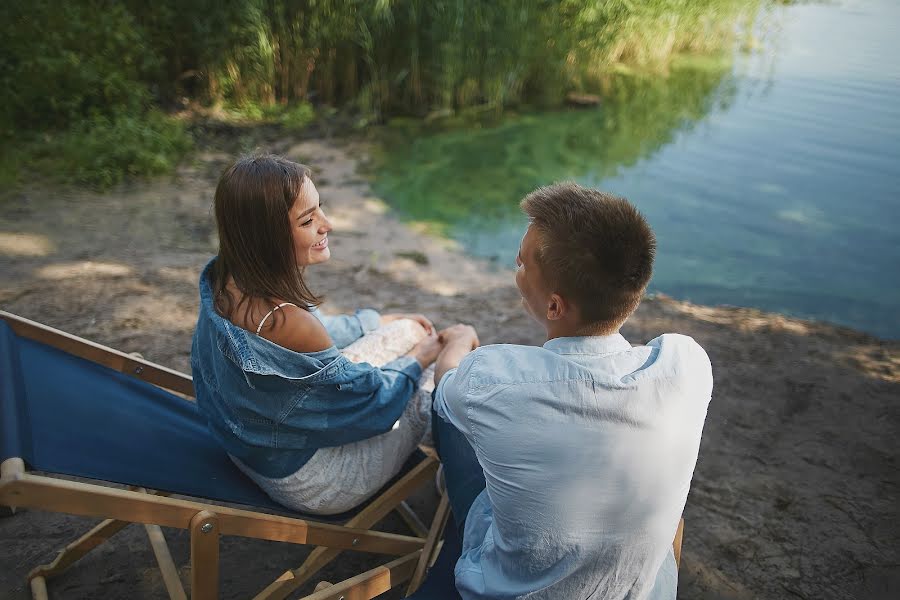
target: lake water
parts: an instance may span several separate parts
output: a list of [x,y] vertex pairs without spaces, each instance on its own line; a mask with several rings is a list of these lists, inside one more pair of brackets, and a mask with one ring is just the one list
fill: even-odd
[[772,8],[760,16],[756,27],[762,43],[728,61],[680,61],[668,77],[616,76],[601,108],[512,116],[493,126],[393,137],[375,174],[376,189],[407,218],[432,223],[471,253],[511,266],[526,222],[517,209],[520,197],[538,185],[568,179],[626,196],[646,214],[658,237],[658,258],[650,289],[699,303],[747,306],[843,324],[887,338],[900,338],[900,51],[900,1],[876,0]]

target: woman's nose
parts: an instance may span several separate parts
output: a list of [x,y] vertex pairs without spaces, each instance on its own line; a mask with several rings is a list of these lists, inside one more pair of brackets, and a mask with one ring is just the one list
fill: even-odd
[[329,232],[333,230],[333,227],[331,222],[326,216],[323,221],[323,225],[320,229],[320,233],[325,233]]

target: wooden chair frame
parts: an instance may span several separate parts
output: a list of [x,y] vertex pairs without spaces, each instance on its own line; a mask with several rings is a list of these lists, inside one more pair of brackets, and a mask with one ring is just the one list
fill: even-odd
[[[397,556],[392,562],[307,596],[306,600],[338,599],[361,600],[372,598],[413,578],[411,590],[418,586],[427,566],[435,559],[448,508],[444,497],[429,532],[404,501],[412,491],[433,479],[439,463],[432,453],[342,526],[221,506],[199,501],[173,498],[139,488],[121,489],[98,482],[71,481],[27,472],[23,458],[9,458],[0,465],[0,505],[31,508],[106,519],[89,532],[63,549],[52,563],[35,568],[28,577],[34,599],[47,599],[46,579],[61,572],[130,523],[144,524],[170,598],[187,598],[160,527],[174,527],[191,531],[191,598],[207,600],[218,597],[219,561],[219,536],[231,535],[317,546],[298,569],[287,571],[254,597],[261,599],[285,598],[346,549]],[[194,392],[191,377],[133,355],[129,355],[0,310],[0,317],[19,335],[100,364],[192,399]],[[409,536],[374,531],[369,529],[395,509],[417,535]]]
[[[424,578],[425,564],[433,564],[442,545],[439,541],[431,549],[432,553],[429,561],[421,560],[422,552],[429,552],[429,548],[409,554],[335,585],[325,582],[319,584],[312,595],[307,596],[302,600],[365,600],[382,593],[394,587],[393,581],[400,583],[410,578],[410,584],[406,594],[408,596],[418,588]],[[684,521],[683,517],[679,523],[673,543],[673,547],[677,568],[680,568]],[[442,497],[442,506],[446,501],[447,497],[445,493]],[[436,523],[441,513],[440,507],[435,519]],[[442,522],[446,523],[447,514],[443,515]],[[432,531],[441,531],[436,526]],[[437,533],[435,537],[439,538],[441,534]]]

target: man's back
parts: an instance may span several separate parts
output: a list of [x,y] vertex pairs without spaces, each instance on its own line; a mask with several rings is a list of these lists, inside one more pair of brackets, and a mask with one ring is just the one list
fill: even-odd
[[670,545],[688,493],[712,386],[710,363],[704,351],[688,336],[666,335],[635,349],[621,336],[555,338],[540,348],[508,345],[480,347],[441,380],[435,410],[462,431],[472,445],[485,474],[486,491],[476,499],[467,517],[462,556],[457,566],[457,586],[463,598],[643,598],[649,594]]

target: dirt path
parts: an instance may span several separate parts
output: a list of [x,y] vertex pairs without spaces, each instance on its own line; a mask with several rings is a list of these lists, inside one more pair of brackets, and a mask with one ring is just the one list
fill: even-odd
[[[672,331],[693,335],[707,350],[713,363],[716,385],[688,507],[680,590],[681,598],[896,598],[900,587],[900,533],[897,448],[900,392],[900,345],[827,325],[808,323],[746,309],[703,307],[659,297],[648,299],[622,332],[635,344]],[[214,251],[211,203],[216,177],[234,154],[207,150],[170,180],[130,185],[106,194],[33,187],[0,199],[0,307],[186,372],[189,368],[189,346],[197,309],[196,282],[200,270]],[[331,263],[312,272],[313,288],[326,292],[325,312],[339,312],[366,305],[383,310],[416,310],[431,315],[439,326],[461,321],[476,325],[483,343],[505,342],[538,344],[544,341],[521,311],[511,275],[460,254],[451,243],[419,234],[394,219],[357,171],[357,158],[365,156],[362,145],[270,139],[263,147],[309,164],[335,221]],[[142,529],[132,526],[52,583],[50,592],[66,598],[166,597]],[[92,525],[87,519],[27,511],[0,520],[0,598],[27,598],[24,575]],[[245,598],[302,558],[306,552],[284,545],[229,538],[223,542],[223,597]],[[335,580],[374,561],[349,555],[339,566],[322,574]],[[187,535],[166,529],[177,565],[188,564]],[[416,500],[422,510],[433,509],[434,493],[426,489]],[[390,520],[388,527],[403,532],[402,524]]]

